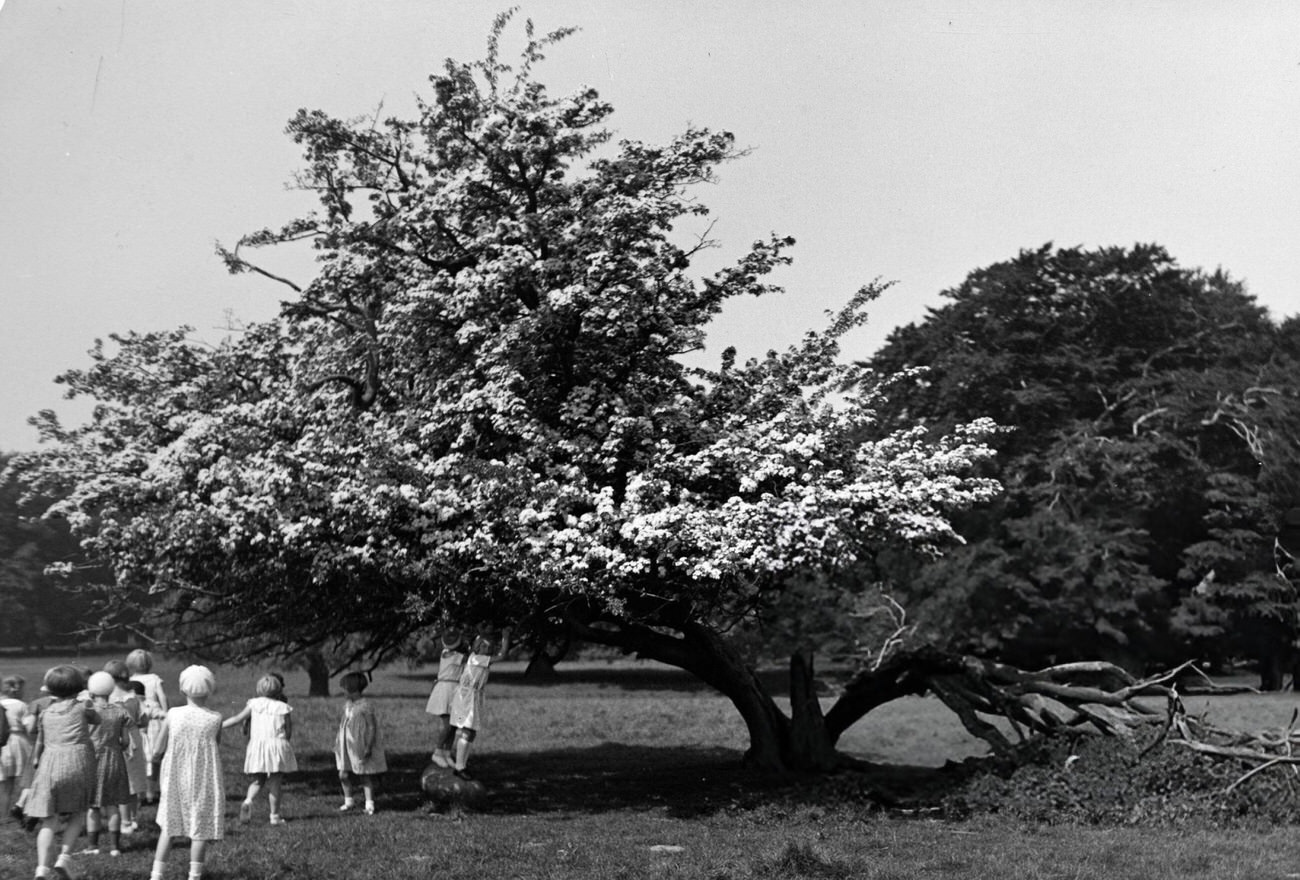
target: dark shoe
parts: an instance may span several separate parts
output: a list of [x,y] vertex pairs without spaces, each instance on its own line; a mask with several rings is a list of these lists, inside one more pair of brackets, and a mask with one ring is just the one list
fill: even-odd
[[474,778],[467,769],[463,769],[459,770],[454,770],[453,774],[457,777],[466,781],[473,781]]

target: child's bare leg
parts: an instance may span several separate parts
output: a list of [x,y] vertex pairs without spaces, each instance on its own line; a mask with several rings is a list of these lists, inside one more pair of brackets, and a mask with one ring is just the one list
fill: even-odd
[[76,812],[69,815],[62,836],[62,844],[59,855],[55,861],[55,868],[62,868],[66,869],[71,861],[71,849],[80,835],[85,821],[85,814],[81,812]]
[[365,812],[372,815],[375,811],[375,802],[376,776],[369,774],[363,774],[360,778],[365,800]]
[[279,817],[281,812],[281,784],[282,774],[278,773],[269,773],[267,779],[267,789],[270,815],[274,819]]
[[151,871],[150,880],[163,880],[165,872],[166,862],[171,846],[171,839],[166,833],[162,833],[159,838],[155,852],[154,860]]
[[471,744],[475,737],[475,731],[467,728],[458,728],[455,737],[455,770],[464,771],[467,765]]
[[435,720],[434,743],[435,747],[431,757],[432,761],[442,767],[447,767],[451,765],[450,756],[450,749],[453,731],[449,721],[449,715],[434,716]]
[[37,836],[37,876],[44,876],[50,867],[55,857],[54,851],[57,819],[56,817],[47,817],[42,820]]
[[352,783],[350,771],[346,770],[340,770],[339,773],[340,782],[344,797],[344,802],[340,810],[347,810],[351,809],[355,806],[355,802],[354,798],[355,790]]
[[251,778],[245,798],[239,809],[239,823],[247,823],[251,818],[254,800],[260,791],[263,779],[263,774],[254,774]]
[[107,827],[110,837],[110,852],[114,854],[120,853],[121,845],[121,830],[123,822],[122,807],[118,806],[105,807],[107,811]]
[[205,856],[208,841],[204,840],[192,839],[190,849],[189,880],[201,880],[204,866]]
[[101,811],[100,807],[96,806],[90,808],[86,814],[86,829],[88,840],[87,852],[98,852],[99,840],[101,832]]

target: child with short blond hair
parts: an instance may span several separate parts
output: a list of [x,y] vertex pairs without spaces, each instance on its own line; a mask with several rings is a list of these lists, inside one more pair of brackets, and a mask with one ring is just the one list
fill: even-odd
[[245,799],[240,808],[239,817],[241,824],[250,821],[255,798],[264,784],[267,790],[270,816],[268,821],[273,825],[283,825],[281,783],[283,774],[298,770],[292,743],[292,709],[283,698],[283,679],[275,674],[266,674],[256,684],[257,696],[249,700],[243,710],[222,722],[222,728],[228,728],[247,721],[249,725],[249,740],[245,755],[244,773],[252,775]]

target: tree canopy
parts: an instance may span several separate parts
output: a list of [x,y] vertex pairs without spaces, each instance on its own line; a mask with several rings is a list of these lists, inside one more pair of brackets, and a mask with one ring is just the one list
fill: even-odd
[[[688,669],[732,698],[749,726],[753,761],[774,768],[821,762],[847,718],[812,750],[723,636],[777,599],[801,576],[864,564],[887,547],[931,554],[954,540],[949,514],[997,493],[997,483],[974,469],[988,457],[991,422],[976,417],[939,432],[878,429],[879,383],[863,383],[861,368],[839,363],[839,339],[862,322],[879,285],[865,286],[828,325],[793,347],[739,365],[728,351],[713,370],[687,369],[679,356],[702,347],[707,324],[729,298],[774,295],[768,274],[789,261],[790,239],[777,235],[755,243],[735,265],[698,280],[688,274],[705,242],[679,228],[707,212],[695,194],[736,151],[731,134],[692,128],[663,146],[612,140],[604,125],[613,109],[588,88],[556,99],[533,76],[534,67],[565,30],[538,37],[527,23],[525,48],[513,69],[500,60],[501,17],[481,63],[448,61],[414,119],[341,120],[300,110],[287,129],[306,154],[298,184],[319,196],[317,211],[220,251],[231,271],[258,273],[293,289],[276,320],[249,326],[213,348],[194,344],[187,330],[120,334],[95,350],[93,367],[64,375],[70,393],[99,401],[91,423],[67,429],[49,412],[36,419],[46,447],[18,459],[11,470],[32,490],[65,493],[55,509],[115,575],[103,591],[110,610],[151,614],[198,645],[222,646],[241,656],[347,644],[351,663],[389,658],[423,628],[449,620],[568,626],[581,636]],[[252,249],[309,239],[317,256],[317,275],[302,286],[251,261]]]
[[1008,491],[994,504],[960,520],[971,543],[917,573],[909,593],[931,623],[970,649],[1027,665],[1103,655],[1132,664],[1171,663],[1189,656],[1248,656],[1274,663],[1287,659],[1297,632],[1297,608],[1289,563],[1272,552],[1287,509],[1297,507],[1297,441],[1300,425],[1294,319],[1277,326],[1240,284],[1223,274],[1183,269],[1158,245],[1088,250],[1047,246],[971,273],[924,322],[896,330],[870,363],[882,372],[924,367],[916,388],[887,405],[889,424],[952,425],[978,412],[1012,429],[995,439],[1000,454],[993,471]]

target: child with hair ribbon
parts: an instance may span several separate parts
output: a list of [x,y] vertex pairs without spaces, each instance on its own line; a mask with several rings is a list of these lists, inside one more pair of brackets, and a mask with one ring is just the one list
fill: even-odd
[[355,809],[353,778],[359,779],[365,798],[364,813],[373,815],[376,809],[374,801],[376,776],[387,771],[386,755],[382,745],[378,715],[370,701],[362,695],[370,679],[364,672],[350,672],[339,680],[347,696],[335,741],[334,752],[344,798],[340,811],[347,812]]
[[283,698],[283,679],[274,674],[266,674],[259,679],[256,686],[257,696],[247,701],[245,708],[221,724],[225,728],[248,722],[249,736],[243,772],[252,776],[245,799],[240,808],[239,819],[242,824],[250,821],[255,798],[265,784],[269,806],[269,824],[283,825],[281,782],[284,774],[298,770],[292,743],[292,709]]
[[173,837],[187,837],[191,840],[189,880],[201,880],[208,844],[224,837],[224,808],[225,794],[219,750],[222,717],[206,704],[216,688],[215,676],[207,667],[195,665],[184,669],[179,676],[179,686],[187,701],[186,705],[169,710],[153,742],[154,755],[159,767],[160,796],[157,817],[160,832],[150,880],[163,880]]

